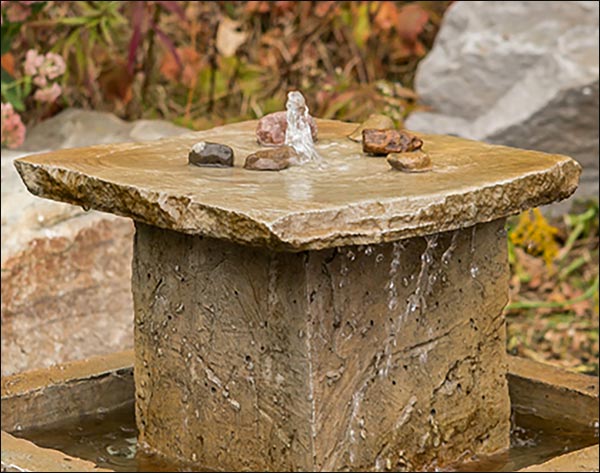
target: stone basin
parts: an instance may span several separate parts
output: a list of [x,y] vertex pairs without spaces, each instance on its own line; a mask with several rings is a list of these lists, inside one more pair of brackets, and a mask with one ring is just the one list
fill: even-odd
[[[2,449],[0,471],[190,471],[189,465],[165,462],[162,458],[137,449],[135,456],[131,455],[131,436],[135,434],[135,427],[131,420],[134,400],[133,353],[129,351],[59,365],[46,369],[27,372],[2,378]],[[570,372],[545,364],[509,356],[508,378],[512,416],[511,448],[496,455],[471,462],[467,459],[448,471],[596,471],[598,466],[598,378]]]
[[[426,174],[405,174],[391,169],[384,158],[364,157],[359,144],[345,138],[357,125],[320,119],[317,149],[325,162],[269,174],[241,169],[246,155],[256,151],[255,122],[247,122],[149,143],[108,145],[29,156],[14,162],[31,193],[132,218],[136,223],[132,284],[135,312],[136,417],[141,444],[172,459],[216,469],[255,470],[407,470],[447,465],[469,453],[488,454],[508,447],[510,418],[503,310],[509,292],[504,218],[528,208],[566,198],[576,189],[581,167],[568,157],[490,145],[447,136],[420,135],[434,168]],[[187,166],[188,149],[199,140],[225,143],[235,150],[235,167],[224,169]]]

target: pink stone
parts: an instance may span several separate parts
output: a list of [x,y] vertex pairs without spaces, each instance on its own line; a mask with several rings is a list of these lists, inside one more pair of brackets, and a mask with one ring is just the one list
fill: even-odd
[[[284,144],[285,140],[285,135],[287,127],[286,113],[284,110],[266,115],[259,120],[256,131],[257,140],[260,145],[267,146],[280,146]],[[309,117],[309,121],[313,140],[317,141],[317,124],[313,117]]]

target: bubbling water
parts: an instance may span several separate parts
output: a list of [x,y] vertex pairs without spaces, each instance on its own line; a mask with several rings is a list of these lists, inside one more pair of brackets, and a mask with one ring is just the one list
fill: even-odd
[[292,147],[299,155],[298,164],[303,164],[311,162],[316,163],[320,163],[322,159],[316,150],[313,142],[309,120],[309,110],[304,97],[299,91],[292,91],[288,93],[286,105],[287,115],[286,113],[287,125],[285,137],[285,144]]

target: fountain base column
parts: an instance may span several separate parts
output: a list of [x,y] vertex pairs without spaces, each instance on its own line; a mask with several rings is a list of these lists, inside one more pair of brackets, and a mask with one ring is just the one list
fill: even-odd
[[172,458],[217,470],[406,470],[446,464],[467,453],[488,453],[508,447],[510,410],[506,376],[505,328],[502,310],[508,297],[508,269],[503,219],[452,232],[371,246],[353,246],[295,253],[278,252],[136,224],[133,283],[135,314],[135,351],[136,411],[141,443]]

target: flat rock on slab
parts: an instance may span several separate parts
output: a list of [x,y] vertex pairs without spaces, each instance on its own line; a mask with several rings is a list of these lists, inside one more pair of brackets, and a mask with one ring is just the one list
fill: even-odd
[[[582,197],[598,197],[599,109],[599,3],[592,1],[563,2],[498,1],[490,2],[476,1],[472,2],[455,2],[447,11],[431,52],[419,64],[414,84],[421,100],[432,112],[415,112],[409,116],[406,125],[409,129],[426,133],[449,134],[499,144],[568,155],[579,161],[583,165],[582,183],[576,195]],[[556,211],[567,210],[564,206],[552,206]]]
[[[256,129],[256,137],[259,144],[265,146],[281,146],[285,144],[285,137],[287,126],[286,111],[281,111],[269,114],[263,117],[258,121]],[[313,141],[317,141],[318,128],[315,119],[311,116],[309,116],[309,123],[311,130]]]
[[386,115],[378,114],[371,114],[368,118],[355,129],[348,137],[352,140],[358,142],[362,142],[362,131],[365,129],[393,129],[395,125],[392,119]]
[[239,163],[225,173],[219,169],[194,167],[186,165],[189,148],[198,141],[216,141],[229,144],[238,158],[258,151],[255,133],[257,121],[248,121],[148,143],[105,145],[73,150],[64,150],[18,159],[15,163],[29,190],[35,194],[133,218],[145,223],[190,234],[198,234],[252,245],[292,251],[356,244],[380,243],[456,229],[518,213],[525,209],[567,198],[577,188],[581,167],[569,157],[481,143],[449,136],[419,135],[427,144],[427,154],[443,172],[416,174],[392,173],[386,160],[364,158],[360,144],[346,138],[358,125],[339,121],[319,120],[320,139],[315,147],[324,160],[323,170],[310,166],[292,166],[284,173],[250,173]]
[[423,145],[423,141],[419,138],[406,132],[393,129],[380,130],[378,129],[363,129],[362,134],[362,146],[365,153],[377,156],[384,156],[390,153],[399,153],[417,150]]
[[233,166],[234,158],[233,150],[228,146],[218,143],[207,142],[201,141],[193,145],[189,153],[188,158],[189,164],[197,166],[218,167],[229,167]]
[[244,164],[244,169],[264,171],[278,171],[288,168],[298,156],[295,150],[291,147],[287,146],[275,148],[272,149],[260,150],[248,156]]
[[416,151],[401,153],[393,153],[388,155],[387,160],[391,167],[400,171],[417,173],[420,172],[425,172],[431,170],[431,160],[425,152],[418,150]]

